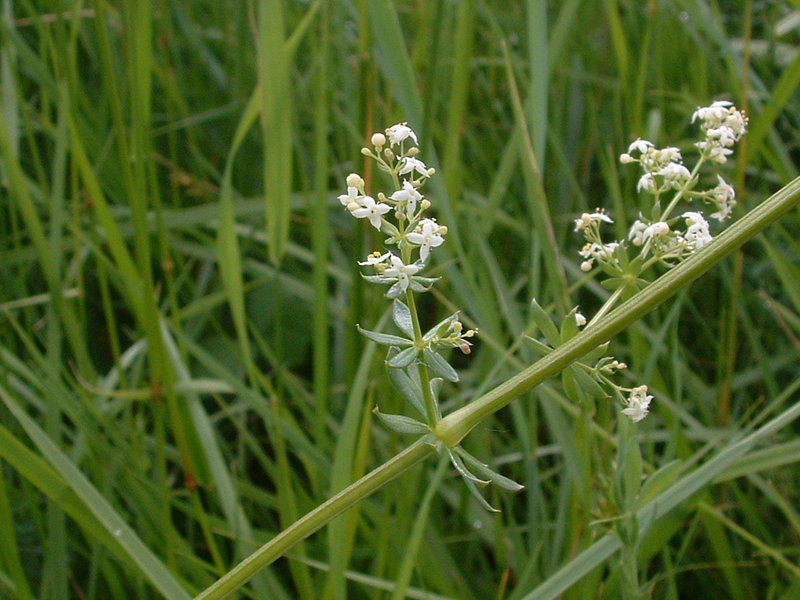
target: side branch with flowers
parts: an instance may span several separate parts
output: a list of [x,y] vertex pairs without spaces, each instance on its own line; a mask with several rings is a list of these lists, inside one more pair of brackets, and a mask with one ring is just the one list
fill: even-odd
[[512,491],[520,490],[522,486],[493,471],[459,446],[449,447],[439,443],[433,433],[442,416],[439,406],[439,394],[444,381],[457,382],[460,376],[443,355],[444,351],[456,348],[468,355],[476,330],[464,328],[456,312],[423,332],[416,307],[414,294],[429,291],[438,279],[421,275],[428,265],[433,250],[444,243],[448,228],[426,214],[432,203],[420,191],[435,171],[420,160],[417,136],[404,122],[371,136],[371,147],[362,148],[362,154],[375,161],[380,169],[389,174],[394,190],[388,195],[379,192],[376,199],[366,193],[364,179],[354,172],[346,178],[347,193],[339,196],[340,203],[357,219],[368,219],[371,225],[387,235],[384,244],[397,250],[378,249],[358,263],[369,271],[362,275],[368,282],[389,286],[386,296],[392,300],[392,318],[402,336],[358,328],[365,337],[388,348],[385,364],[389,371],[389,378],[402,397],[410,404],[422,420],[407,416],[381,413],[376,406],[375,413],[386,426],[401,433],[423,435],[440,450],[448,452],[452,463],[463,478],[470,490],[487,509],[494,510],[479,493],[478,487],[492,483]]

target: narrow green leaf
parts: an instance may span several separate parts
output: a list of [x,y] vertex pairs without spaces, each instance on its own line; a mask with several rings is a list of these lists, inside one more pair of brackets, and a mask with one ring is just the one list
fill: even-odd
[[386,362],[389,367],[393,370],[408,367],[414,363],[419,353],[419,349],[413,346],[410,346],[388,358]]
[[610,396],[605,390],[590,373],[586,371],[582,365],[579,363],[570,367],[571,372],[574,377],[576,383],[589,397],[596,399],[602,399]]
[[558,330],[550,317],[538,303],[534,298],[531,303],[531,317],[534,323],[547,340],[551,347],[557,347],[560,342],[560,335]]
[[432,327],[423,335],[423,339],[428,340],[438,335],[440,336],[445,334],[449,326],[458,319],[459,313],[455,313],[442,320]]
[[410,403],[422,416],[425,416],[425,410],[423,397],[418,376],[414,377],[408,373],[416,374],[413,369],[409,370],[398,368],[389,368],[388,373],[390,380],[401,395],[403,399]]
[[364,329],[357,325],[357,328],[360,333],[366,337],[380,344],[385,345],[405,347],[413,345],[413,340],[408,339],[393,335]]
[[560,343],[564,343],[576,335],[580,330],[580,329],[576,321],[577,307],[574,307],[564,318],[560,330]]
[[259,78],[261,93],[261,121],[262,145],[264,149],[263,175],[270,262],[279,266],[288,241],[293,168],[292,164],[293,150],[292,146],[293,96],[291,85],[289,57],[284,28],[284,3],[271,0],[262,0],[258,3],[257,24],[258,29],[256,50],[258,54]]
[[410,310],[403,302],[398,299],[394,299],[392,306],[392,314],[393,320],[397,327],[410,338],[414,338],[414,333],[413,322]]
[[423,353],[425,363],[439,376],[448,381],[453,382],[457,382],[459,378],[458,374],[455,370],[441,355],[426,348]]
[[551,352],[554,349],[549,346],[530,336],[525,336],[526,342],[531,346],[538,357],[544,356]]
[[488,465],[483,463],[469,453],[459,445],[455,450],[463,460],[479,474],[487,479],[493,484],[507,491],[516,492],[522,490],[524,486],[490,469]]
[[679,459],[675,459],[662,466],[646,478],[640,489],[637,500],[637,508],[640,508],[652,500],[674,483],[684,465],[683,461]]
[[410,417],[400,415],[381,413],[377,406],[372,411],[386,427],[399,433],[408,434],[428,434],[430,431],[427,425]]
[[449,448],[448,452],[452,463],[463,479],[467,482],[473,482],[485,486],[489,484],[490,480],[483,480],[474,475],[468,470],[460,456],[453,450]]

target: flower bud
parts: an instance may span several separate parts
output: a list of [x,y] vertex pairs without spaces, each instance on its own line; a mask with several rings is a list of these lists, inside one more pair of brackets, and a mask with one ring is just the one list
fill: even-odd
[[386,142],[386,138],[384,134],[380,133],[376,133],[372,135],[371,140],[372,145],[379,149],[384,146]]
[[355,173],[352,173],[347,176],[346,181],[348,187],[353,187],[363,191],[364,181],[361,176]]

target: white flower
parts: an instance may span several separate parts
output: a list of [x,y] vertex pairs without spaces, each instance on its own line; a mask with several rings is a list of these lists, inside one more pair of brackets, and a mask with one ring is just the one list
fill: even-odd
[[709,232],[709,227],[707,222],[701,213],[690,211],[681,215],[685,218],[685,222],[688,227],[685,236],[686,241],[692,244],[696,249],[700,249],[712,241],[713,239]]
[[348,206],[352,203],[358,204],[362,197],[357,187],[348,186],[347,190],[347,194],[339,195],[338,198],[340,202],[343,206]]
[[667,234],[670,230],[669,226],[666,222],[660,221],[655,223],[654,223],[644,229],[642,236],[643,242],[652,237],[658,237]]
[[414,157],[407,157],[402,158],[403,164],[398,173],[402,175],[410,173],[414,171],[425,177],[429,176],[427,167],[422,161]]
[[379,230],[381,226],[381,217],[392,209],[389,205],[382,203],[377,203],[371,196],[364,196],[360,203],[359,207],[350,211],[352,215],[357,218],[367,218],[374,227]]
[[626,401],[626,408],[622,409],[622,413],[629,417],[635,423],[641,421],[649,414],[649,405],[654,396],[647,394],[648,388],[646,384],[632,389],[630,394]]
[[702,122],[701,127],[706,128],[721,124],[728,114],[734,103],[724,100],[713,102],[709,107],[700,107],[692,114],[692,123],[699,118]]
[[383,271],[382,276],[391,279],[397,279],[401,289],[406,292],[410,282],[410,278],[420,270],[421,266],[415,263],[407,265],[398,257],[390,253],[391,266]]
[[674,162],[669,162],[656,173],[664,177],[664,186],[670,187],[676,190],[680,190],[691,177],[689,170],[681,164]]
[[653,174],[648,172],[643,175],[639,180],[637,184],[637,191],[643,191],[654,194],[657,190],[657,186]]
[[640,246],[645,242],[644,233],[647,229],[648,225],[640,220],[636,220],[631,227],[627,238],[631,241],[634,246]]
[[666,147],[666,148],[654,150],[652,152],[654,162],[658,164],[676,163],[680,163],[682,160],[681,154],[679,149],[675,147]]
[[700,150],[702,154],[706,155],[711,162],[718,164],[723,164],[727,161],[727,157],[733,153],[733,150],[729,148],[725,148],[713,141],[706,140],[695,143],[695,146]]
[[386,129],[385,132],[389,139],[392,146],[399,145],[406,139],[410,137],[413,141],[415,145],[418,145],[417,137],[413,130],[407,126],[408,125],[404,122],[392,126]]
[[392,254],[388,252],[381,255],[379,251],[375,251],[368,255],[365,261],[359,261],[358,264],[364,266],[376,266],[381,264],[385,262]]
[[706,133],[707,139],[715,141],[721,146],[729,148],[734,145],[738,138],[735,132],[730,128],[726,126],[721,126],[717,128],[709,129]]
[[648,150],[648,149],[653,147],[652,143],[646,140],[640,138],[636,138],[638,139],[631,143],[628,149],[629,154],[635,150],[641,154],[645,154]]
[[712,197],[712,201],[718,210],[710,215],[713,219],[714,218],[721,222],[730,216],[732,208],[736,203],[735,198],[735,189],[730,185],[719,175],[717,175],[718,185],[709,192]]
[[446,233],[446,228],[438,225],[435,219],[426,219],[421,220],[414,232],[407,234],[407,240],[411,243],[420,246],[420,259],[424,262],[428,257],[431,248],[440,246],[444,241],[443,234]]
[[593,223],[598,223],[602,222],[613,223],[612,219],[606,215],[602,209],[600,209],[596,212],[592,213],[583,213],[579,219],[575,219],[575,232],[582,231]]
[[417,202],[423,199],[423,197],[409,181],[405,180],[403,183],[403,189],[394,192],[390,197],[393,200],[399,204],[397,205],[401,208],[405,207],[405,212],[409,219],[412,219],[416,210]]
[[602,244],[595,242],[587,242],[579,252],[577,253],[586,260],[581,263],[580,267],[582,271],[587,272],[591,270],[596,259],[601,262],[610,263],[616,263],[617,259],[614,256],[615,252],[619,245],[618,241]]
[[587,322],[585,316],[580,313],[576,312],[574,315],[575,321],[577,326],[580,327],[584,326]]

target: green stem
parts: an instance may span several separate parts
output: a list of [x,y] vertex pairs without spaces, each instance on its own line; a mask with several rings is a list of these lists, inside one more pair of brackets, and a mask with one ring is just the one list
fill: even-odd
[[429,442],[433,441],[428,436],[420,439],[400,453],[346,488],[301,518],[257,550],[205,590],[196,596],[194,600],[218,600],[241,587],[260,570],[275,561],[297,543],[309,536],[343,512],[370,495],[384,485],[434,453],[436,447]]
[[705,161],[705,155],[701,155],[698,161],[691,172],[689,179],[686,182],[677,192],[666,209],[663,211],[660,221],[666,221],[670,213],[684,196],[688,193],[690,185],[694,185],[697,181],[695,179],[701,167]]
[[[436,424],[439,418],[434,399],[430,387],[430,378],[427,367],[423,362],[418,362],[418,370],[426,414],[426,420],[428,425],[433,428]],[[413,293],[410,289],[406,291],[406,302],[411,314],[414,332],[415,344],[418,348],[422,348],[422,334]]]
[[449,447],[455,446],[483,419],[509,404],[516,397],[528,391],[550,377],[557,375],[560,371],[624,329],[696,279],[724,257],[743,244],[796,205],[800,199],[800,177],[798,177],[732,225],[712,242],[610,312],[603,321],[594,324],[532,365],[467,405],[440,420],[434,432]]

